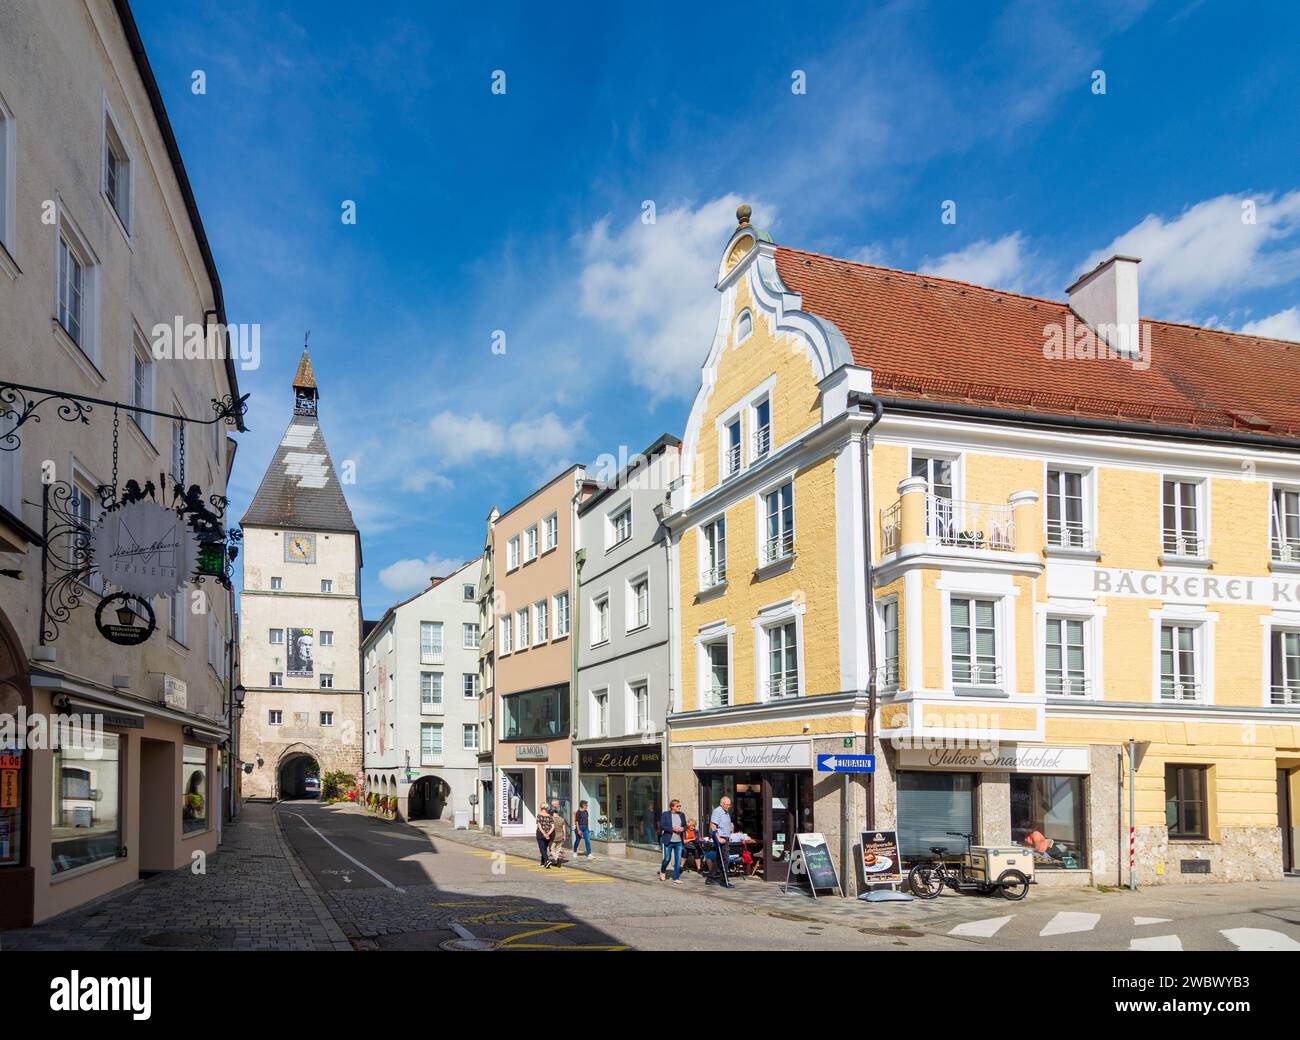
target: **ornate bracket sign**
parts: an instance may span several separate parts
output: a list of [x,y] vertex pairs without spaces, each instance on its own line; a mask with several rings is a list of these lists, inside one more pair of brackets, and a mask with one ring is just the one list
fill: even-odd
[[172,594],[185,586],[195,568],[198,553],[195,535],[182,514],[147,500],[135,500],[124,502],[104,514],[91,539],[95,566],[105,581],[123,591],[144,600]]
[[[156,629],[156,615],[147,599],[127,593],[117,593],[103,597],[96,611],[95,620],[97,629],[104,638],[113,643],[126,646],[134,646],[145,642]],[[135,622],[142,621],[142,625]]]

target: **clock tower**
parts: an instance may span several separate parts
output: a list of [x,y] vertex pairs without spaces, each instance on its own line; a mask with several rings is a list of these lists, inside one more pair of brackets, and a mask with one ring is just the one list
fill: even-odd
[[304,349],[293,383],[293,414],[252,503],[240,522],[244,535],[240,633],[241,681],[246,690],[239,751],[240,760],[253,768],[242,778],[245,797],[295,797],[306,793],[306,778],[340,770],[355,774],[362,766],[362,699],[359,664],[362,617],[358,585],[362,560],[360,537],[319,424],[317,384],[309,354]]

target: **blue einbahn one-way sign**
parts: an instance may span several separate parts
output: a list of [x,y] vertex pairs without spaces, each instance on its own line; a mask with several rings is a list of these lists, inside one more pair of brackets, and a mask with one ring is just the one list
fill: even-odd
[[844,773],[871,773],[875,771],[875,755],[818,754],[817,759],[817,767],[818,771]]

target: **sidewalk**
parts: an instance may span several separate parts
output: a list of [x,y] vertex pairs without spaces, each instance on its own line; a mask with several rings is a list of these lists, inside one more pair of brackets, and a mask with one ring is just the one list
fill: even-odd
[[[714,884],[706,884],[701,877],[683,869],[684,890],[728,903],[740,911],[796,920],[899,932],[912,929],[924,932],[946,932],[954,925],[1004,912],[1012,905],[999,898],[972,897],[948,893],[933,901],[868,903],[854,898],[842,898],[831,892],[814,899],[805,887],[793,885],[783,894],[781,885],[751,879],[735,880],[730,890]],[[501,851],[537,862],[539,850],[533,837],[497,837],[478,830],[454,830],[450,822],[417,820],[408,824],[439,838],[486,850]],[[584,871],[614,877],[629,882],[662,886],[655,863],[597,855],[580,859],[570,856],[562,870]],[[1043,903],[1043,892],[1034,892],[1038,903]]]
[[188,868],[137,881],[109,895],[29,928],[0,932],[0,951],[34,950],[141,951],[152,950],[280,950],[311,951],[348,950],[353,949],[288,848],[271,804],[246,802],[236,822],[226,825],[223,845],[207,861],[205,874],[195,875]]

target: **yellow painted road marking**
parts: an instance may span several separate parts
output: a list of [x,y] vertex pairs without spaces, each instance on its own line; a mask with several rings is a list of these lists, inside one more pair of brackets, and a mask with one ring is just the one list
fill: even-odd
[[558,951],[570,950],[579,951],[593,951],[620,952],[628,950],[628,946],[582,945],[578,944],[566,945],[515,943],[511,943],[508,949],[516,949],[551,950]]
[[619,879],[604,877],[587,877],[583,878],[564,878],[565,883],[614,883]]

